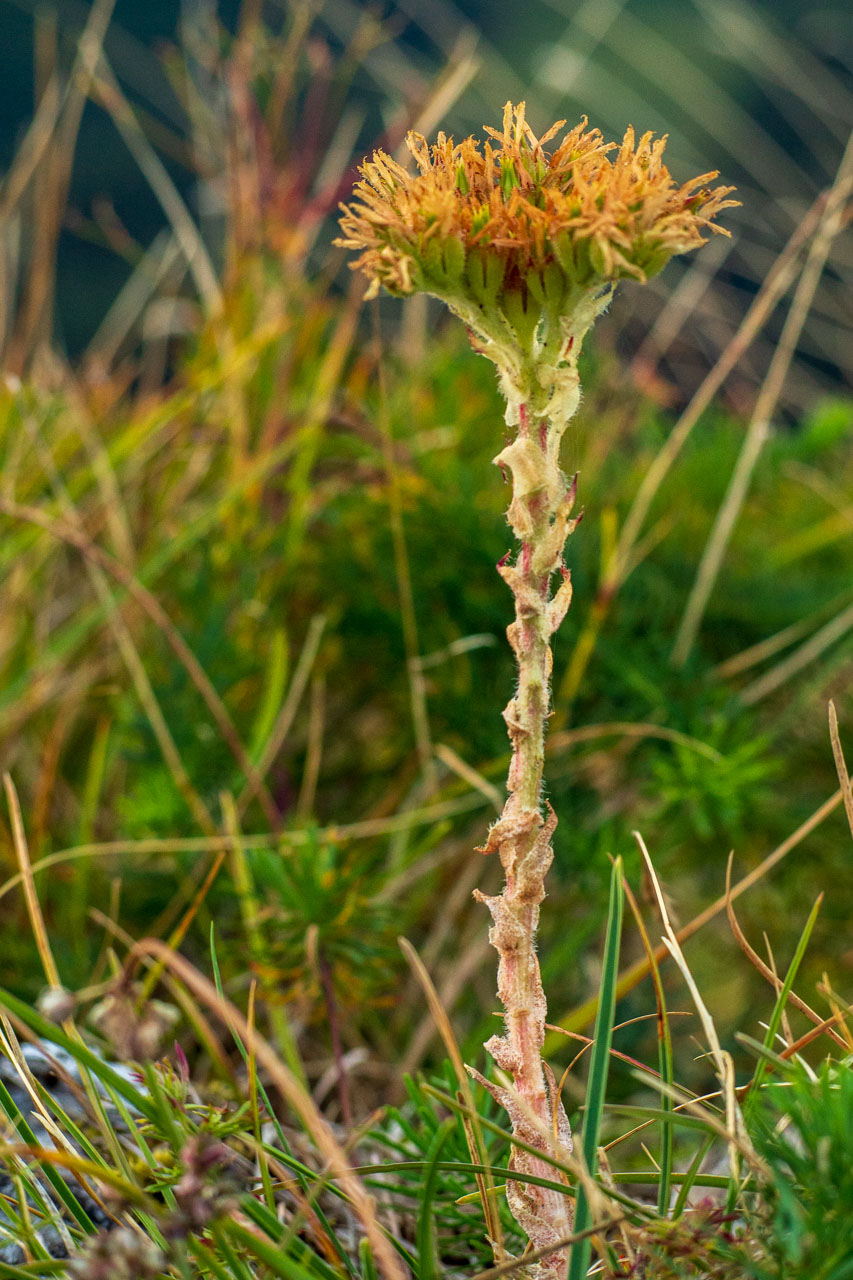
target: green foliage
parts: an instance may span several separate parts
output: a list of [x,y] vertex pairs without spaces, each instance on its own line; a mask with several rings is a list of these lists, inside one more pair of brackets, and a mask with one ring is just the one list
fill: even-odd
[[850,1232],[853,1227],[853,1193],[849,1157],[853,1076],[849,1062],[826,1059],[816,1072],[803,1063],[785,1064],[777,1059],[773,1082],[762,1088],[759,1104],[752,1113],[749,1131],[760,1166],[752,1186],[742,1196],[734,1212],[707,1198],[677,1220],[661,1220],[649,1226],[644,1233],[642,1273],[657,1280],[686,1280],[695,1276],[727,1280],[840,1280],[851,1274]]
[[[460,1114],[448,1114],[428,1086],[441,1093],[455,1094],[457,1087],[450,1065],[445,1063],[445,1076],[426,1081],[405,1078],[406,1105],[386,1108],[382,1123],[370,1136],[378,1153],[388,1161],[368,1180],[383,1200],[401,1214],[415,1237],[418,1225],[431,1219],[434,1236],[432,1245],[427,1241],[425,1255],[414,1255],[427,1269],[430,1265],[430,1251],[433,1247],[446,1267],[464,1267],[468,1273],[489,1267],[493,1256],[483,1232],[483,1213],[479,1205],[471,1202],[471,1156]],[[508,1149],[507,1137],[484,1126],[484,1138],[489,1161],[498,1176]],[[498,1107],[486,1091],[478,1088],[476,1098],[482,1121],[497,1128],[502,1117]],[[505,1241],[514,1248],[522,1245],[503,1194],[497,1200]],[[433,1179],[428,1188],[424,1172],[432,1166]]]
[[[284,1277],[288,1280],[332,1280],[342,1272],[323,1259],[332,1251],[339,1261],[349,1256],[316,1197],[324,1194],[324,1176],[297,1158],[276,1121],[269,1138],[260,1139],[260,1119],[269,1124],[269,1099],[260,1100],[256,1086],[244,1101],[233,1086],[215,1101],[203,1099],[191,1081],[186,1057],[176,1049],[176,1058],[148,1066],[138,1084],[131,1085],[95,1053],[27,1012],[26,1020],[43,1032],[46,1054],[60,1053],[49,1042],[63,1042],[66,1056],[56,1063],[61,1080],[77,1077],[71,1093],[37,1083],[40,1117],[68,1138],[71,1161],[62,1160],[45,1133],[41,1140],[44,1158],[24,1163],[18,1176],[21,1216],[7,1214],[0,1232],[30,1252],[33,1266],[4,1268],[3,1274],[42,1276],[57,1270],[51,1259],[75,1250],[70,1274],[108,1280],[149,1276]],[[275,1212],[277,1200],[266,1162],[286,1173],[295,1191],[286,1196],[297,1212],[292,1228],[286,1231]],[[6,1089],[0,1101],[26,1143],[40,1145]],[[63,1247],[47,1252],[43,1232],[47,1225],[59,1226]],[[82,1081],[93,1105],[82,1120],[77,1100]],[[110,1220],[126,1225],[105,1235]],[[13,998],[0,996],[7,1009],[16,1007]],[[317,1248],[295,1233],[300,1220],[302,1232]],[[92,1186],[105,1198],[93,1201]],[[361,1274],[346,1264],[352,1280]],[[78,1203],[82,1193],[90,1213]]]
[[[768,792],[781,771],[780,762],[772,756],[772,740],[769,735],[755,736],[755,728],[719,712],[709,716],[704,723],[701,741],[718,755],[715,760],[691,747],[675,741],[669,754],[662,753],[653,761],[648,791],[653,805],[657,806],[656,818],[664,822],[677,810],[699,840],[707,841],[723,830],[733,838],[743,835],[745,823],[759,794]],[[737,740],[746,734],[746,741]]]
[[[615,992],[618,975],[623,905],[622,864],[618,858],[612,868],[603,967],[592,1053],[584,1110],[584,1121],[581,1141],[583,1165],[591,1175],[596,1171],[602,1114],[605,1103],[615,1009]],[[589,1267],[591,1242],[588,1238],[573,1246],[569,1259],[568,1280],[582,1280]],[[578,1235],[587,1232],[594,1224],[589,1194],[586,1186],[580,1185],[577,1192],[574,1228]]]
[[853,1072],[849,1058],[839,1062],[827,1058],[816,1071],[797,1063],[766,1087],[751,1126],[757,1151],[767,1164],[771,1176],[762,1190],[762,1202],[758,1213],[768,1258],[753,1274],[780,1280],[842,1280],[853,1273],[850,1243],[853,1230],[853,1173],[848,1155],[853,1138]]
[[312,832],[304,845],[292,848],[286,858],[271,850],[256,850],[248,859],[257,890],[265,899],[264,928],[271,937],[270,956],[277,969],[271,976],[283,998],[314,990],[316,1000],[321,985],[317,970],[326,968],[347,1009],[363,1009],[382,992],[383,1002],[388,1003],[384,990],[388,972],[397,951],[392,929],[391,909],[378,897],[385,880],[381,866],[370,868],[362,857],[340,848]]

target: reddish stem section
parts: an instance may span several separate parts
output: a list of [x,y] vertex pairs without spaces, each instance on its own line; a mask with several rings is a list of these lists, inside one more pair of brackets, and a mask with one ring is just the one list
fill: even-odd
[[[568,1121],[540,1056],[545,1034],[546,1007],[535,944],[546,873],[553,859],[551,837],[557,820],[552,810],[543,819],[541,799],[546,725],[550,711],[551,637],[568,608],[572,586],[562,560],[563,546],[576,521],[569,519],[575,495],[557,466],[549,437],[549,422],[537,414],[538,430],[530,431],[530,406],[519,406],[519,435],[495,461],[513,471],[513,497],[507,517],[522,545],[514,563],[504,562],[497,567],[515,597],[515,619],[506,633],[517,660],[518,689],[503,713],[513,751],[507,784],[509,794],[503,813],[491,830],[483,852],[498,852],[507,878],[502,894],[493,898],[478,894],[494,918],[489,938],[499,955],[498,993],[505,1010],[505,1033],[490,1040],[486,1047],[499,1067],[513,1078],[514,1091],[490,1087],[509,1113],[517,1139],[558,1157],[572,1147]],[[571,1232],[571,1203],[566,1193],[510,1182],[508,1192],[513,1213],[537,1249],[546,1247]],[[515,1148],[510,1168],[554,1180],[554,1167]],[[564,1275],[566,1255],[561,1250],[541,1263],[541,1274]],[[559,570],[562,576],[555,596],[549,594],[552,575]]]

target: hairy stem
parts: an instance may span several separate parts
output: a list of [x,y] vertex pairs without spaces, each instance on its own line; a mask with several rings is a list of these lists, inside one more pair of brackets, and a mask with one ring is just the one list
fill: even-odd
[[[571,1132],[549,1068],[541,1061],[547,1009],[536,950],[540,905],[545,896],[545,877],[553,859],[551,839],[557,820],[552,809],[542,815],[542,793],[545,733],[550,712],[551,638],[563,619],[571,601],[571,580],[563,562],[564,546],[578,519],[572,518],[577,483],[567,480],[559,465],[561,439],[579,400],[577,358],[584,333],[605,302],[593,298],[557,329],[543,324],[528,353],[516,350],[504,364],[487,345],[479,348],[497,362],[508,403],[507,422],[517,433],[494,461],[513,478],[508,520],[520,545],[514,558],[504,557],[497,568],[514,596],[515,618],[506,632],[517,661],[518,685],[503,714],[512,748],[506,804],[482,851],[498,853],[505,873],[504,891],[496,897],[474,894],[492,913],[491,943],[498,952],[498,994],[505,1010],[505,1030],[485,1045],[497,1065],[513,1080],[512,1090],[482,1081],[509,1114],[515,1138],[560,1159],[571,1151]],[[536,1249],[548,1248],[572,1233],[572,1208],[569,1194],[509,1180],[507,1194],[512,1212]],[[555,1180],[553,1166],[515,1147],[509,1169]],[[563,1276],[566,1268],[566,1252],[559,1249],[536,1265],[540,1277]]]
[[[570,520],[575,485],[568,486],[553,457],[553,429],[545,420],[533,420],[527,405],[521,405],[519,435],[500,455],[500,463],[513,471],[513,497],[508,516],[521,546],[513,563],[502,562],[498,569],[514,595],[515,618],[507,633],[518,663],[518,689],[503,713],[513,750],[507,785],[509,794],[501,817],[490,832],[484,852],[498,852],[507,878],[500,897],[478,895],[494,917],[489,939],[499,953],[498,992],[505,1010],[505,1034],[491,1038],[486,1047],[498,1065],[512,1077],[517,1096],[499,1099],[510,1113],[515,1135],[529,1144],[562,1156],[572,1147],[568,1122],[541,1060],[546,1008],[535,944],[546,873],[552,861],[551,835],[557,822],[552,810],[544,821],[541,806],[545,730],[549,713],[551,662],[550,638],[568,607],[572,584],[562,564],[562,546],[575,521]],[[515,1183],[509,1199],[515,1215],[537,1248],[546,1246],[571,1233],[571,1202],[565,1193]],[[516,1150],[511,1167],[553,1179],[553,1167]],[[564,1270],[564,1260],[558,1253],[541,1264],[545,1270]],[[561,581],[553,598],[549,590],[553,571],[561,570]]]

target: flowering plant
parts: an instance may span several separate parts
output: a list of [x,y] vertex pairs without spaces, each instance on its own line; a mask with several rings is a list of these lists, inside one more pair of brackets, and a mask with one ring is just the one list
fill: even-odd
[[[418,169],[414,175],[381,151],[363,164],[353,203],[342,207],[340,245],[359,252],[352,266],[367,274],[369,298],[383,288],[401,297],[423,290],[441,299],[466,323],[473,347],[495,363],[514,438],[493,460],[512,475],[513,496],[506,514],[521,548],[499,560],[498,570],[515,597],[515,619],[507,631],[518,665],[518,687],[503,713],[512,746],[506,807],[490,831],[482,852],[499,854],[506,883],[500,896],[476,895],[493,915],[490,940],[499,954],[498,992],[505,1011],[505,1034],[490,1038],[486,1048],[513,1085],[495,1084],[472,1072],[508,1111],[516,1141],[509,1170],[553,1180],[553,1168],[529,1149],[565,1159],[572,1137],[551,1071],[541,1058],[547,1008],[534,944],[557,816],[542,804],[545,730],[550,711],[551,639],[571,604],[571,578],[563,562],[564,544],[578,522],[573,513],[577,485],[560,470],[560,441],[580,399],[578,360],[584,336],[622,278],[649,279],[675,254],[697,248],[719,212],[733,204],[730,187],[707,188],[710,172],[678,186],[662,161],[666,140],[627,131],[621,144],[608,143],[583,120],[548,151],[566,123],[560,120],[538,139],[526,121],[524,104],[506,104],[501,131],[487,127],[484,146],[471,137],[457,144],[442,133],[431,148],[420,134],[410,134],[407,143]],[[560,1245],[572,1232],[571,1199],[559,1190],[510,1179],[506,1190],[511,1209],[535,1249],[547,1252],[537,1267],[543,1275],[563,1275],[567,1257]]]

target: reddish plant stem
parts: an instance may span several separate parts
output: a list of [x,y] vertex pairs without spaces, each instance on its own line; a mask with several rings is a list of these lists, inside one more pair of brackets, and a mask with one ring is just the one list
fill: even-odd
[[[521,404],[518,436],[495,461],[512,471],[514,492],[507,517],[522,546],[514,562],[503,561],[497,568],[514,595],[515,619],[506,633],[517,660],[518,688],[503,713],[513,750],[507,784],[509,794],[503,813],[491,830],[483,852],[498,852],[506,877],[503,892],[497,897],[476,896],[488,906],[494,920],[489,939],[499,954],[498,993],[505,1010],[505,1034],[491,1038],[486,1047],[499,1067],[513,1078],[514,1092],[492,1086],[492,1091],[509,1113],[516,1138],[558,1157],[572,1148],[568,1123],[541,1055],[545,1032],[546,1007],[535,944],[546,873],[552,861],[551,835],[557,822],[552,810],[542,819],[542,788],[545,732],[550,711],[551,638],[570,603],[571,583],[562,561],[563,546],[576,521],[569,519],[575,492],[558,468],[559,429],[551,426],[543,412],[535,415],[538,430],[531,430],[530,406]],[[508,1194],[513,1212],[537,1249],[571,1233],[571,1205],[566,1193],[509,1182]],[[515,1148],[510,1168],[554,1180],[553,1166]],[[541,1264],[542,1274],[563,1274],[566,1256],[560,1251]],[[550,594],[551,577],[558,569],[563,576],[554,598]]]
[[341,1109],[341,1118],[347,1131],[351,1130],[353,1121],[348,1081],[340,1033],[339,1018],[331,966],[324,952],[320,950],[318,956],[318,965],[327,1011],[333,1054],[336,1070],[338,1093]]

